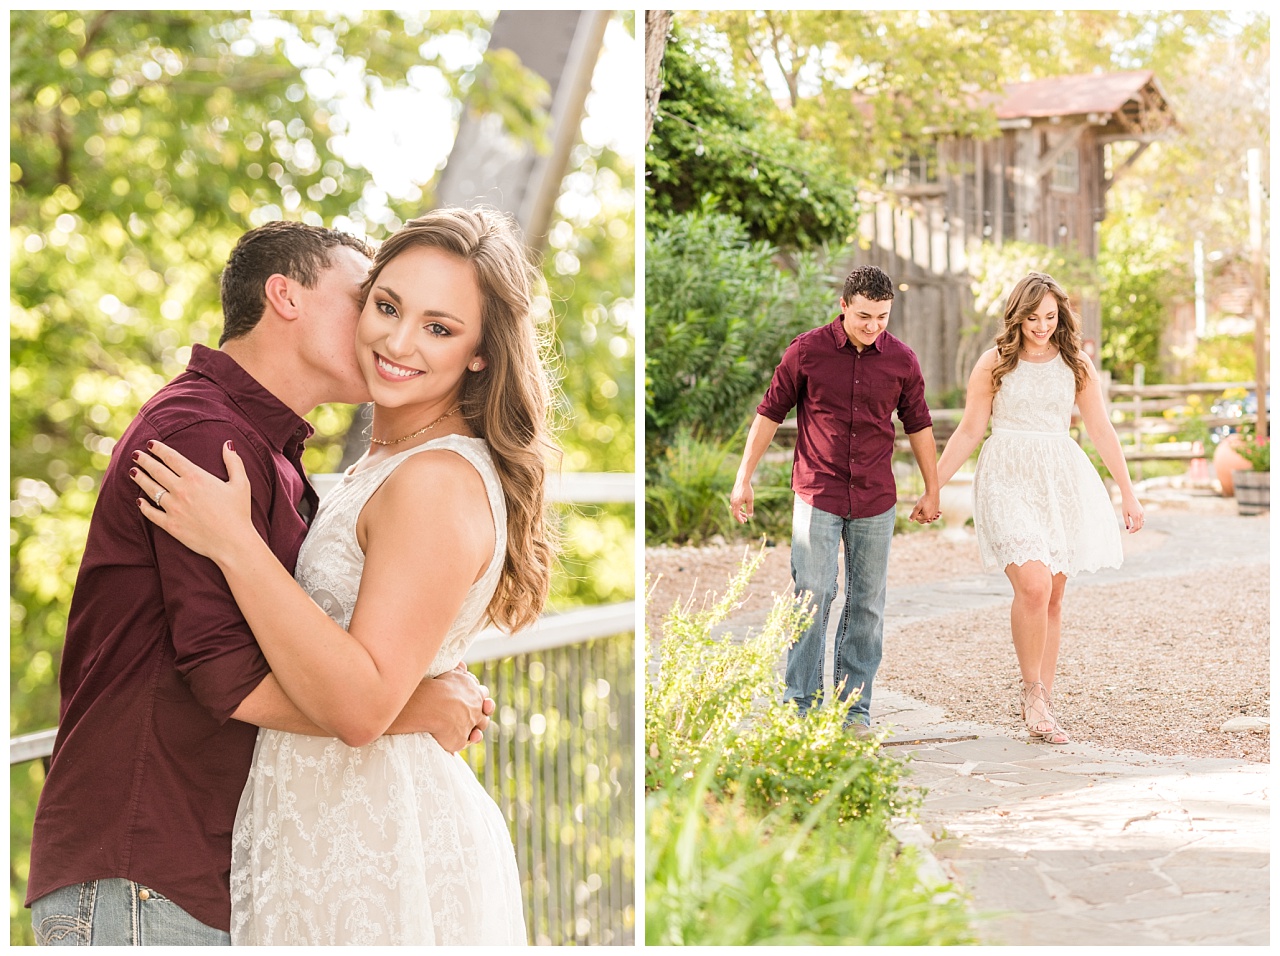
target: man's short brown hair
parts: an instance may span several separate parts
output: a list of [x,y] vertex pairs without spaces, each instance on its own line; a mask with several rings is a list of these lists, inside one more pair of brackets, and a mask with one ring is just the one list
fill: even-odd
[[856,268],[847,276],[843,287],[842,298],[848,304],[854,296],[860,295],[871,301],[882,301],[894,299],[894,286],[888,275],[876,266],[867,265]]
[[314,288],[321,275],[332,263],[330,251],[340,245],[347,246],[372,259],[372,251],[364,242],[347,233],[294,221],[278,220],[245,232],[234,248],[221,275],[220,286],[224,323],[219,345],[253,331],[266,308],[265,283],[271,275],[280,274],[298,282],[307,288]]

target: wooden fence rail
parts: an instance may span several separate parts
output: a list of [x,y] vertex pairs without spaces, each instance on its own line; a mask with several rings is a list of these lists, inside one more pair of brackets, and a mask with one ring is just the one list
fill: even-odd
[[[1183,430],[1190,420],[1186,417],[1165,418],[1165,412],[1185,407],[1189,398],[1196,395],[1220,395],[1229,391],[1253,391],[1257,384],[1253,382],[1230,382],[1150,385],[1113,383],[1105,372],[1103,380],[1108,412],[1119,434],[1127,461],[1138,463],[1153,460],[1192,460],[1212,455],[1212,449],[1197,447],[1195,442],[1173,442],[1166,439]],[[963,409],[938,408],[930,410],[935,438],[940,450],[957,428],[963,415]],[[793,452],[796,434],[796,420],[791,417],[779,425],[774,441],[780,448],[767,456],[771,461],[788,460]],[[1256,424],[1257,415],[1243,414],[1238,416],[1198,415],[1199,422],[1208,429]],[[910,447],[901,424],[895,421],[896,432],[895,451],[909,454]]]

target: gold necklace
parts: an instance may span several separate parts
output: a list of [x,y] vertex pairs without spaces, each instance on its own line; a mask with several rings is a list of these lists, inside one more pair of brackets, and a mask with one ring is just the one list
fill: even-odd
[[397,439],[391,440],[382,440],[371,437],[370,441],[374,444],[381,446],[387,446],[401,443],[416,437],[430,430],[442,421],[456,412],[460,409],[461,405],[456,405],[430,423],[414,432]]

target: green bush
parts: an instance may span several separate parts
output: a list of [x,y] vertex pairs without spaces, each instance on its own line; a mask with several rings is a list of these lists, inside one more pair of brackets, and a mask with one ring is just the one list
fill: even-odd
[[740,433],[723,442],[699,442],[689,429],[681,428],[674,437],[671,446],[664,449],[651,462],[645,485],[646,543],[702,544],[713,536],[758,538],[762,534],[770,538],[786,537],[789,533],[791,516],[790,465],[768,463],[759,467],[753,485],[755,492],[755,518],[743,526],[731,516],[729,503],[743,441]]
[[656,640],[649,634],[646,697],[646,942],[653,945],[833,944],[858,945],[931,945],[973,942],[963,904],[948,888],[923,885],[913,852],[899,845],[887,828],[890,817],[911,814],[919,798],[899,785],[904,765],[881,753],[877,738],[861,738],[843,731],[844,707],[823,705],[801,719],[791,705],[781,704],[780,658],[810,615],[788,595],[779,597],[761,632],[743,637],[722,632],[763,555],[747,558],[716,605],[697,613],[677,604],[662,621]]
[[661,100],[646,154],[646,203],[650,216],[679,214],[706,208],[707,198],[714,195],[722,210],[741,219],[750,235],[788,249],[809,248],[824,242],[846,243],[855,230],[857,205],[856,178],[821,137],[802,138],[784,123],[769,120],[771,106],[765,96],[725,82],[713,59],[697,52],[678,30],[664,50]]
[[1240,335],[1225,335],[1207,336],[1198,340],[1186,374],[1189,380],[1205,382],[1236,382],[1253,380],[1257,372],[1254,337],[1251,331]]
[[903,765],[880,754],[877,741],[853,736],[843,729],[845,706],[822,706],[800,719],[794,705],[781,702],[784,683],[777,664],[811,617],[811,611],[788,594],[778,596],[762,631],[745,640],[717,631],[736,605],[764,554],[747,557],[717,604],[697,613],[677,602],[662,621],[656,683],[649,686],[646,704],[646,787],[655,790],[698,771],[707,759],[715,762],[711,782],[724,794],[742,794],[752,807],[763,812],[786,808],[794,816],[831,794],[837,782],[856,770],[856,776],[842,784],[833,813],[842,820],[908,810],[915,797],[899,789]]
[[734,434],[753,414],[787,345],[797,334],[830,321],[836,315],[839,293],[833,280],[825,274],[822,256],[807,253],[795,256],[791,270],[781,270],[774,260],[778,249],[766,242],[749,240],[742,220],[717,212],[695,212],[650,221],[646,241],[646,448],[649,461],[661,454],[682,427],[693,430],[701,440],[722,440]]
[[879,828],[858,822],[836,826],[829,818],[829,806],[818,805],[800,828],[781,820],[754,820],[739,803],[722,804],[711,797],[702,778],[683,791],[651,793],[646,799],[646,943],[650,945],[951,945],[975,943],[963,903],[948,886],[923,886],[915,850],[897,844]]

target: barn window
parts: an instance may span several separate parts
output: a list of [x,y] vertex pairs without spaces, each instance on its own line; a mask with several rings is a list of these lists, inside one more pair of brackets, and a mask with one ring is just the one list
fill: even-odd
[[895,169],[889,170],[886,175],[886,184],[892,188],[903,188],[939,183],[937,145],[932,143],[907,152],[901,164]]
[[1075,193],[1079,192],[1079,167],[1080,161],[1078,148],[1073,147],[1064,151],[1055,162],[1052,179],[1052,188],[1059,191]]

